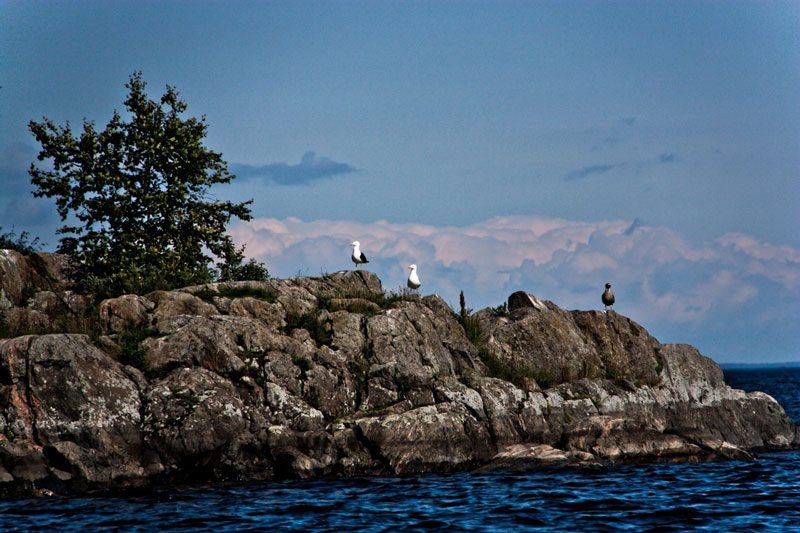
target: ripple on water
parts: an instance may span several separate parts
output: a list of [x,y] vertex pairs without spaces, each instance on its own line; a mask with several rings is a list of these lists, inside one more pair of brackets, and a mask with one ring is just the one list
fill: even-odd
[[[582,468],[544,468],[527,471],[507,471],[409,477],[364,478],[341,480],[292,481],[269,484],[178,490],[161,489],[128,498],[107,496],[0,501],[0,531],[87,531],[110,530],[145,531],[351,531],[498,531],[544,529],[550,531],[669,531],[691,529],[714,531],[796,531],[800,519],[800,452],[769,453],[754,461],[636,465]],[[792,418],[800,421],[800,368],[793,372],[761,375],[744,383],[735,380],[754,377],[739,373],[725,378],[733,386],[747,390],[762,390],[778,399]]]
[[248,486],[154,492],[147,495],[124,498],[109,497],[59,498],[0,502],[0,529],[12,531],[170,530],[193,531],[235,531],[271,529],[289,531],[436,531],[494,531],[544,528],[550,530],[624,530],[649,531],[684,529],[781,531],[800,523],[800,456],[800,452],[768,454],[756,461],[651,465],[630,465],[592,469],[551,468],[528,471],[323,481],[300,481]]

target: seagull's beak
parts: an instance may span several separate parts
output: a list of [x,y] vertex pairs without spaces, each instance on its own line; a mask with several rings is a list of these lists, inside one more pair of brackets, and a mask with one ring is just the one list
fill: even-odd
[[351,246],[355,246],[355,244],[356,243],[352,242],[348,245]]

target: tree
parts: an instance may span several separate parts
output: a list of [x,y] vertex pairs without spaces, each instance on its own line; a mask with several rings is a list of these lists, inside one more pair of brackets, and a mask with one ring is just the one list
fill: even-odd
[[37,159],[52,162],[52,170],[43,170],[32,164],[29,172],[36,189],[34,197],[54,197],[61,220],[73,222],[57,230],[62,235],[58,251],[73,258],[78,280],[83,287],[101,296],[146,292],[220,280],[239,280],[243,275],[267,277],[266,269],[254,260],[242,266],[244,247],[238,250],[224,230],[232,217],[250,221],[249,201],[243,203],[221,202],[210,197],[208,190],[213,184],[228,183],[236,177],[229,173],[221,155],[206,148],[202,143],[207,131],[206,119],[180,118],[187,106],[169,84],[159,102],[148,99],[140,72],[134,72],[126,85],[130,92],[124,104],[131,118],[126,123],[116,110],[104,130],[96,131],[94,123],[84,119],[83,132],[76,139],[69,126],[59,127],[45,117],[42,123],[30,122],[29,128],[42,147]]

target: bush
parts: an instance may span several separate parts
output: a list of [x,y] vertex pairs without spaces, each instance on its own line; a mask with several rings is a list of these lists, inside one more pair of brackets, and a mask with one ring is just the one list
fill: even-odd
[[[10,232],[0,233],[0,249],[7,249],[16,251],[24,255],[29,255],[38,251],[42,247],[46,244],[40,241],[39,237],[35,237],[32,241],[29,241],[29,234],[23,231],[18,237],[13,227]],[[2,227],[0,227],[0,231],[2,231]]]

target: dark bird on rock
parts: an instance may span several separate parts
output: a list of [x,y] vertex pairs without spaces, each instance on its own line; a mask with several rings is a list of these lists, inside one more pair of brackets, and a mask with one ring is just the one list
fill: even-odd
[[602,301],[606,308],[606,311],[610,307],[615,303],[615,298],[613,293],[611,290],[611,284],[606,282],[605,286],[605,290],[602,296]]

